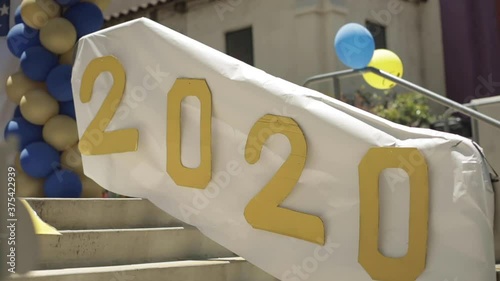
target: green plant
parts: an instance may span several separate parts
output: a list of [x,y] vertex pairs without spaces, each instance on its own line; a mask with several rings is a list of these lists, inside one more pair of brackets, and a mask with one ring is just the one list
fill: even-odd
[[399,93],[395,91],[386,91],[382,93],[365,92],[362,88],[358,93],[363,101],[365,109],[381,117],[399,124],[414,127],[428,127],[438,119],[437,115],[433,114],[425,97],[417,93],[410,92],[406,93]]

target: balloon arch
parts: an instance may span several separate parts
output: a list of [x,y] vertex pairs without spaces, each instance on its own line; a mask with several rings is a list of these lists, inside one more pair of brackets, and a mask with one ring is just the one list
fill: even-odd
[[84,175],[78,144],[78,135],[71,83],[72,68],[75,44],[79,38],[102,28],[104,22],[103,11],[110,4],[111,0],[46,0],[42,1],[30,0],[23,0],[15,15],[15,24],[7,34],[7,45],[12,54],[20,59],[20,70],[7,78],[6,92],[9,99],[18,105],[12,120],[7,125],[4,132],[6,138],[15,135],[19,142],[19,152],[15,165],[17,169],[18,196],[29,197],[58,197],[67,198],[90,197],[102,197],[103,189],[92,180]]

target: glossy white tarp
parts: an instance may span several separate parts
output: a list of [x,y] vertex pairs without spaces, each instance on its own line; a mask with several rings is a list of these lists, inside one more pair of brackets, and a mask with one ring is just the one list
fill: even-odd
[[[482,158],[469,140],[458,136],[429,130],[410,128],[394,124],[311,90],[277,78],[147,19],[139,19],[81,38],[73,74],[73,89],[80,137],[95,116],[112,84],[111,75],[104,74],[96,81],[92,102],[84,104],[80,102],[79,92],[82,76],[89,62],[96,58],[111,55],[117,57],[126,68],[127,82],[124,98],[107,130],[137,128],[140,132],[138,151],[126,153],[83,157],[85,174],[110,191],[130,196],[146,198],[171,215],[196,226],[207,236],[281,280],[306,280],[314,281],[337,280],[367,281],[372,279],[358,262],[359,228],[359,206],[358,165],[370,147],[416,147],[424,154],[429,168],[430,208],[429,231],[426,271],[416,280],[422,281],[451,280],[495,281],[493,234],[493,192]],[[324,247],[308,242],[252,228],[246,221],[243,212],[248,202],[265,186],[289,154],[290,146],[285,137],[273,136],[266,144],[259,162],[251,166],[245,161],[243,150],[248,133],[255,122],[266,113],[291,117],[300,125],[307,141],[308,153],[305,168],[296,186],[281,206],[321,217],[325,224],[326,243]],[[177,186],[166,172],[166,114],[167,94],[177,78],[205,78],[212,93],[213,112],[212,125],[212,181],[206,191]],[[407,179],[398,183],[390,182],[391,169],[381,179],[380,248],[387,257],[404,257],[407,248],[409,183]],[[187,98],[182,107],[182,158],[184,166],[195,167],[199,164],[199,106],[196,99]]]

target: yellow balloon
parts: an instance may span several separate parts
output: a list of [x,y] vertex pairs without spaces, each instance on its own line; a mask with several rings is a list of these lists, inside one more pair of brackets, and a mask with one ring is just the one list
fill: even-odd
[[[376,68],[384,71],[398,77],[403,77],[403,64],[401,60],[394,52],[384,49],[379,49],[375,51],[375,52],[371,61],[368,66]],[[396,84],[375,74],[371,73],[365,73],[363,76],[366,82],[371,86],[377,89],[385,90],[394,87]]]
[[50,51],[56,54],[63,54],[67,52],[73,48],[77,39],[77,33],[75,28],[71,22],[63,18],[54,18],[50,19],[46,25],[40,29],[40,40],[43,46]]
[[65,115],[58,115],[53,117],[47,121],[43,128],[43,137],[45,141],[59,151],[62,151],[71,147],[78,142],[78,134],[76,121],[70,117]]
[[102,11],[106,10],[109,6],[111,2],[111,0],[85,0],[82,2],[89,2],[94,4],[98,6],[101,10]]
[[[60,5],[54,0],[36,0],[37,5],[45,12],[48,14],[49,18],[55,18],[60,16],[61,14],[62,9]],[[25,1],[27,0],[22,0]]]
[[73,47],[69,50],[63,54],[60,55],[59,62],[61,64],[73,65],[74,61],[74,56],[75,46],[77,45],[73,45]]
[[74,146],[64,151],[61,156],[61,163],[63,168],[68,169],[82,175],[84,174],[82,162],[81,154],[78,148],[78,145],[74,145]]
[[82,188],[82,193],[81,197],[84,198],[100,198],[104,197],[102,196],[105,191],[105,189],[104,189],[94,181],[91,179],[85,176],[81,176]]
[[22,98],[20,104],[20,110],[23,117],[28,121],[33,124],[40,125],[44,125],[51,118],[57,115],[59,111],[59,104],[47,91],[43,90],[35,89],[27,92]]
[[47,13],[45,12],[37,5],[36,0],[23,0],[21,6],[21,16],[24,23],[30,27],[35,29],[39,29],[48,23],[49,17]]
[[49,19],[51,19],[60,16],[61,8],[59,4],[53,0],[23,0],[21,6],[21,16],[25,24],[35,29],[39,29],[43,27],[48,23]]
[[43,187],[44,181],[43,179],[39,179],[33,178],[23,172],[19,170],[16,173],[16,196],[21,197],[44,197],[44,191]]
[[28,91],[36,89],[46,89],[45,83],[36,82],[27,78],[21,70],[9,76],[6,82],[6,93],[8,98],[13,102],[19,105],[21,99]]

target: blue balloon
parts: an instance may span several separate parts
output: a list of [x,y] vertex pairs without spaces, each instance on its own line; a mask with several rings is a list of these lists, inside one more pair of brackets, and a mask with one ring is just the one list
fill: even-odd
[[71,84],[72,66],[70,65],[59,65],[53,69],[49,74],[46,81],[47,87],[49,92],[57,101],[61,102],[65,102],[72,101],[73,97]]
[[63,6],[71,6],[79,2],[81,0],[56,0],[57,3]]
[[23,19],[22,21],[21,10],[21,5],[20,5],[16,8],[15,15],[15,24],[17,24],[24,23]]
[[41,46],[41,42],[39,36],[39,31],[31,28],[23,23],[19,23],[12,27],[8,33],[7,38],[7,44],[10,51],[13,55],[19,58],[21,57],[22,53],[26,50],[31,47],[37,46]]
[[48,144],[44,142],[35,142],[26,146],[21,152],[20,156],[20,160],[21,166],[25,173],[32,177],[37,178],[45,178],[51,174],[52,172],[60,167],[60,155],[58,151]]
[[75,110],[74,103],[73,101],[69,101],[67,102],[63,102],[59,103],[60,107],[60,112],[58,112],[62,115],[65,115],[71,117],[76,120],[76,114]]
[[104,22],[104,18],[102,12],[98,6],[92,3],[82,2],[72,6],[64,13],[64,17],[70,21],[73,24],[77,31],[77,37],[80,38],[88,34],[98,31],[103,26]]
[[350,23],[343,26],[336,35],[334,44],[337,55],[342,63],[351,68],[356,69],[361,69],[366,67],[370,62],[373,56],[375,49],[375,43],[372,34],[362,25],[354,23]]
[[79,198],[81,195],[83,186],[80,177],[75,173],[71,171],[67,170],[58,170],[53,173],[45,180],[44,185],[44,191],[46,196],[50,198]]
[[22,71],[25,75],[32,80],[44,83],[49,73],[58,63],[58,57],[43,47],[41,46],[38,46],[27,49],[21,56],[20,62]]
[[10,121],[9,121],[4,131],[4,138],[6,139],[9,137],[13,136],[17,137],[19,143],[20,151],[25,147],[31,143],[36,142],[43,140],[43,136],[42,133],[44,127],[32,124],[26,120],[22,117],[17,117]]
[[13,118],[20,117],[22,117],[21,110],[20,112],[20,108],[21,107],[17,106],[14,112]]

